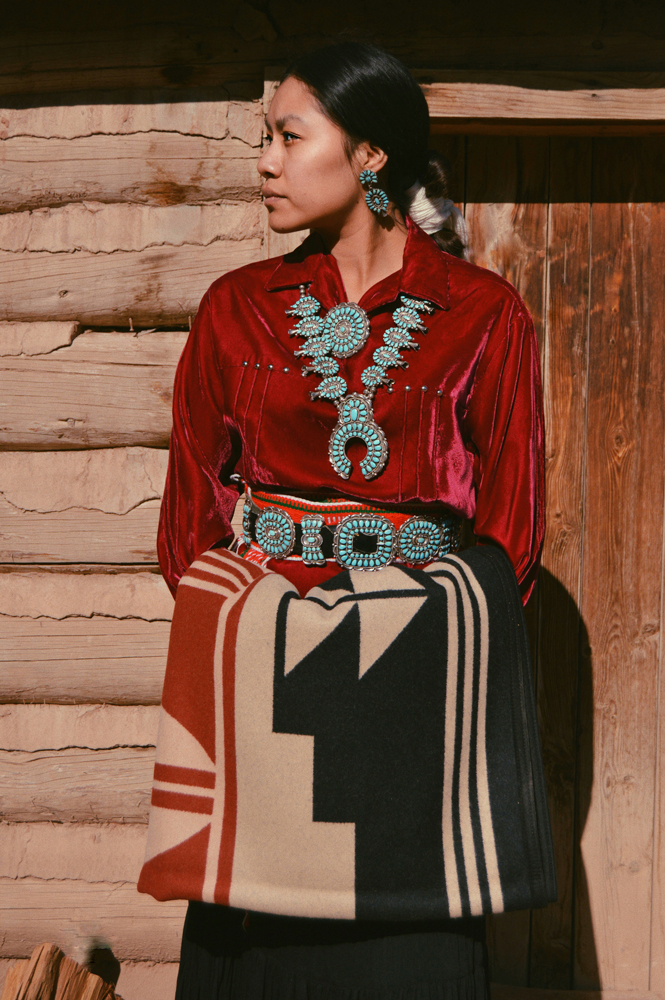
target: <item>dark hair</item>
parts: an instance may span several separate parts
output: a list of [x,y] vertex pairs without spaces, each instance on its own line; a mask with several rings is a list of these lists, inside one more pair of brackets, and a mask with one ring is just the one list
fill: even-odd
[[[450,165],[444,157],[428,149],[429,117],[427,102],[419,86],[409,71],[397,58],[377,46],[356,42],[342,42],[298,57],[289,65],[283,78],[293,77],[304,83],[318,100],[325,114],[343,130],[348,138],[347,150],[350,156],[361,142],[366,141],[383,150],[388,156],[385,184],[390,197],[404,214],[408,211],[407,191],[416,181],[424,185],[427,198],[447,197]],[[446,228],[432,235],[441,248],[458,256],[463,256],[464,244],[455,232]]]

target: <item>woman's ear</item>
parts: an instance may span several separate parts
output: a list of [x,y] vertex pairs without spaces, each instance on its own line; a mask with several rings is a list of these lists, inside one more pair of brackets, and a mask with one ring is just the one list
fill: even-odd
[[378,147],[366,143],[362,143],[357,150],[358,162],[358,171],[371,170],[377,174],[386,166],[388,159],[387,154]]

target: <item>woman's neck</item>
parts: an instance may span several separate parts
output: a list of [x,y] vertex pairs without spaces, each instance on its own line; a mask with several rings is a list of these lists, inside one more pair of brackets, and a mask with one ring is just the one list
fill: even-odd
[[368,217],[356,221],[351,219],[338,234],[319,232],[337,263],[348,301],[358,302],[369,288],[387,276],[401,269],[407,234],[406,225],[401,221],[390,217],[380,220],[369,214],[363,205]]

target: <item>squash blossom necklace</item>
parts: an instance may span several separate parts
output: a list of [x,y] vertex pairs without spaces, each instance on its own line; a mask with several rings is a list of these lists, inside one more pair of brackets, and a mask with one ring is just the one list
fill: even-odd
[[340,376],[338,358],[350,357],[362,348],[370,335],[370,321],[364,310],[357,303],[347,302],[333,306],[324,317],[318,316],[322,305],[300,285],[300,299],[285,313],[300,318],[288,335],[305,338],[305,344],[293,353],[296,357],[303,356],[313,359],[302,370],[303,377],[312,373],[322,376],[322,381],[310,394],[312,399],[323,398],[337,405],[339,417],[330,437],[328,452],[332,467],[341,478],[348,479],[353,467],[346,454],[346,445],[353,439],[362,440],[368,452],[359,465],[365,480],[371,480],[380,474],[388,461],[388,445],[385,433],[374,419],[372,403],[378,386],[385,385],[391,393],[394,380],[387,376],[387,369],[394,367],[406,368],[409,364],[401,357],[400,350],[417,349],[421,346],[411,336],[411,331],[428,332],[420,313],[434,313],[434,308],[429,302],[400,295],[401,304],[392,314],[393,325],[383,334],[383,344],[373,352],[372,363],[361,372],[362,392],[349,392],[346,380]]

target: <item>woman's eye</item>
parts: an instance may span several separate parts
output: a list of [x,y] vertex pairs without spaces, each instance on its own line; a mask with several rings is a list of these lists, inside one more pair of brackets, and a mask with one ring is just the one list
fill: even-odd
[[298,138],[298,136],[293,133],[288,132],[284,132],[283,134],[283,138],[285,142]]
[[264,135],[264,136],[262,141],[263,145],[269,145],[272,141],[272,136],[268,134]]

